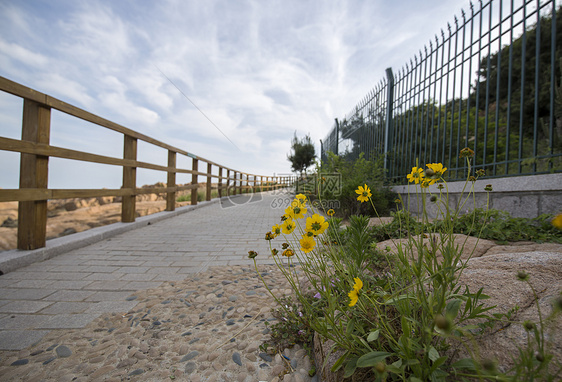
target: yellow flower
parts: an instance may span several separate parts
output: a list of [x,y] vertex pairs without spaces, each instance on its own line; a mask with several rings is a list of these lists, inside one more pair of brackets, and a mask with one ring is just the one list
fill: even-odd
[[329,209],[327,212],[327,213],[329,216],[333,216],[335,213],[336,212],[332,209]]
[[434,172],[434,175],[431,177],[437,179],[441,178],[447,169],[446,167],[442,167],[444,166],[440,163],[433,163],[431,164],[427,164],[427,167],[430,169]]
[[553,226],[561,230],[562,230],[562,213],[559,214],[553,218],[552,222],[551,222]]
[[306,197],[305,195],[301,193],[302,194],[297,194],[295,197],[295,198],[300,200],[304,202],[305,200],[306,202]]
[[357,190],[354,191],[359,195],[356,199],[362,203],[368,201],[371,196],[372,196],[371,191],[367,185],[365,184],[363,188],[363,186],[359,186]]
[[318,235],[322,233],[328,228],[329,224],[329,223],[325,221],[324,217],[317,214],[314,214],[312,217],[308,217],[306,221],[306,231],[311,232],[315,235]]
[[282,255],[288,257],[290,257],[294,255],[294,253],[291,249],[287,249],[283,251]]
[[351,307],[355,305],[357,303],[359,295],[359,291],[361,290],[363,286],[363,282],[358,278],[354,278],[355,283],[353,287],[353,290],[348,293],[348,295],[351,301],[350,300],[349,306]]
[[436,182],[436,179],[432,179],[424,178],[420,184],[420,187],[423,188],[428,188],[428,187]]
[[292,219],[297,219],[304,218],[304,214],[308,213],[307,212],[307,209],[304,202],[298,199],[293,200],[293,201],[290,206],[285,209],[285,216],[286,216]]
[[306,253],[312,251],[316,244],[314,238],[310,236],[304,235],[302,239],[300,241],[301,246],[301,250]]
[[423,181],[424,176],[423,173],[423,169],[417,167],[413,167],[411,173],[407,175],[407,180],[408,178],[409,182],[415,182],[415,184],[418,184]]
[[280,235],[282,230],[280,225],[277,224],[273,226],[272,227],[271,231],[275,238],[276,237]]
[[290,234],[295,230],[296,226],[295,222],[291,219],[287,219],[282,223],[281,228],[283,233],[288,235],[289,234]]

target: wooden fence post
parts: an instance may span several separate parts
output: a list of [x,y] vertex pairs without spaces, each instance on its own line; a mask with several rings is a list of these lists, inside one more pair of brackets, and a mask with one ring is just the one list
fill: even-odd
[[[198,191],[198,187],[196,187],[191,190],[191,205],[196,205],[197,203]],[[198,159],[194,158],[192,160],[192,171],[197,172],[198,170]],[[194,173],[192,175],[192,180],[191,184],[193,185],[197,185],[198,181],[198,174]]]
[[223,193],[222,190],[222,182],[223,168],[219,166],[218,179],[218,194],[219,198],[222,198]]
[[[136,187],[136,167],[123,166],[123,188],[133,190],[133,195],[127,195],[122,197],[122,213],[121,222],[134,222],[136,217],[136,197],[135,193]],[[124,159],[128,159],[136,161],[137,157],[137,139],[126,135],[124,137]]]
[[207,165],[207,173],[206,192],[206,201],[210,201],[211,199],[211,193],[212,189],[211,187],[211,183],[212,177],[211,179],[212,171],[212,165],[213,164],[209,163]]
[[227,189],[226,194],[228,196],[230,196],[230,189],[229,191],[230,183],[230,170],[227,170],[227,174],[226,191]]
[[233,173],[234,173],[233,186],[233,195],[236,195],[237,193],[237,178],[238,180],[237,175],[238,174],[235,170]]
[[[24,201],[18,203],[18,230],[17,245],[18,249],[29,250],[46,246],[47,204],[47,199],[37,201]],[[22,130],[22,141],[29,141],[35,143],[49,144],[50,138],[50,121],[51,109],[32,101],[24,99]],[[21,153],[20,160],[20,189],[27,188],[47,189],[48,183],[48,161],[49,157],[30,154]]]
[[[174,191],[172,192],[168,192],[166,198],[166,211],[174,211],[176,202],[176,192]],[[167,174],[167,187],[176,187],[176,172],[169,171]],[[169,150],[168,153],[168,167],[176,168],[176,152]]]

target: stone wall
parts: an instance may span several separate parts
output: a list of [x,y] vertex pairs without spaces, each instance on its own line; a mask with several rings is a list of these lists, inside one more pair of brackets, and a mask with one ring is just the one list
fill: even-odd
[[[489,200],[489,207],[495,209],[506,211],[514,217],[534,218],[545,213],[556,214],[562,212],[562,173],[478,180],[474,183],[468,182],[462,198],[465,182],[455,182],[447,183],[449,201],[449,205],[453,210],[458,204],[463,214],[477,207],[485,207]],[[416,195],[416,187],[411,186],[396,186],[391,189],[399,194],[407,207],[414,215],[419,215],[422,206]],[[429,218],[437,218],[440,214],[438,205],[429,201],[429,194],[426,201]],[[439,195],[439,190],[435,184],[427,189],[433,194]],[[474,197],[467,198],[470,187],[474,187]],[[489,183],[494,191],[487,193],[484,189]],[[444,194],[447,189],[443,189]]]

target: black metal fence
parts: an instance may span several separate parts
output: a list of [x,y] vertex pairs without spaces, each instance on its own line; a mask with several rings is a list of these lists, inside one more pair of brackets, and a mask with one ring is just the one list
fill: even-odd
[[413,166],[439,162],[446,166],[449,180],[465,179],[467,169],[458,154],[462,148],[468,147],[475,151],[474,168],[486,170],[486,176],[497,177],[558,172],[562,172],[562,51],[555,42],[562,39],[562,13],[554,1],[492,1],[470,4],[470,12],[465,12],[431,41],[396,74],[387,68],[386,77],[354,107],[351,112],[338,122],[321,143],[321,158],[326,161],[329,151],[353,160],[363,153],[367,156],[384,155],[388,177],[392,183],[404,183]]

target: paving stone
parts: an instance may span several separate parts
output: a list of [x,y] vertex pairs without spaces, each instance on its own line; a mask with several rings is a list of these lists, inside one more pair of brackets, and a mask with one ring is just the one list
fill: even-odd
[[49,331],[45,330],[2,330],[0,333],[0,350],[20,350],[32,345],[43,338]]
[[84,278],[84,280],[88,280],[89,282],[94,281],[115,281],[120,279],[124,274],[119,272],[115,272],[111,273],[93,273],[88,276]]
[[15,330],[32,329],[36,328],[42,324],[51,317],[44,315],[26,314],[28,315],[20,314],[15,315],[7,315],[0,318],[0,330]]
[[14,301],[7,304],[0,306],[0,313],[35,313],[47,307],[52,304],[52,302],[38,301]]
[[0,293],[2,293],[2,298],[8,300],[39,300],[44,298],[56,292],[56,289],[48,289],[26,288],[14,288],[12,289],[5,289],[2,291]]
[[100,315],[96,313],[90,314],[61,314],[53,316],[48,320],[40,325],[38,328],[41,329],[66,329],[83,328],[92,321]]
[[163,283],[160,281],[131,281],[125,286],[127,287],[123,289],[133,290],[137,290],[150,289],[155,288],[161,285]]
[[[11,288],[46,288],[50,285],[54,283],[54,281],[52,280],[30,279],[26,280],[22,280],[15,283],[12,282],[9,286]],[[57,287],[52,287],[54,288],[48,288],[51,289],[57,289]],[[2,286],[0,283],[0,287]]]
[[43,299],[45,301],[82,301],[96,293],[95,291],[77,290],[60,290]]
[[97,301],[95,302],[104,301],[122,301],[126,299],[131,293],[131,291],[100,291],[96,292],[84,300],[87,301]]
[[132,300],[134,301],[104,301],[90,304],[90,307],[84,312],[89,314],[94,313],[99,313],[124,312],[130,311],[132,309],[138,304],[138,301]]
[[[79,280],[53,280],[51,285],[50,283],[50,289],[61,290],[76,290],[81,289],[91,283],[91,281]],[[86,279],[87,277],[83,278]],[[53,295],[49,296],[50,297]]]
[[56,302],[45,309],[41,310],[41,314],[47,314],[51,315],[60,314],[73,314],[85,312],[88,308],[97,303],[91,302]]
[[154,279],[157,275],[156,274],[138,273],[125,273],[127,274],[122,274],[119,278],[119,280],[128,281],[150,281]]
[[132,290],[124,287],[129,283],[126,281],[95,281],[91,283],[84,289],[91,290],[116,291],[121,290]]

